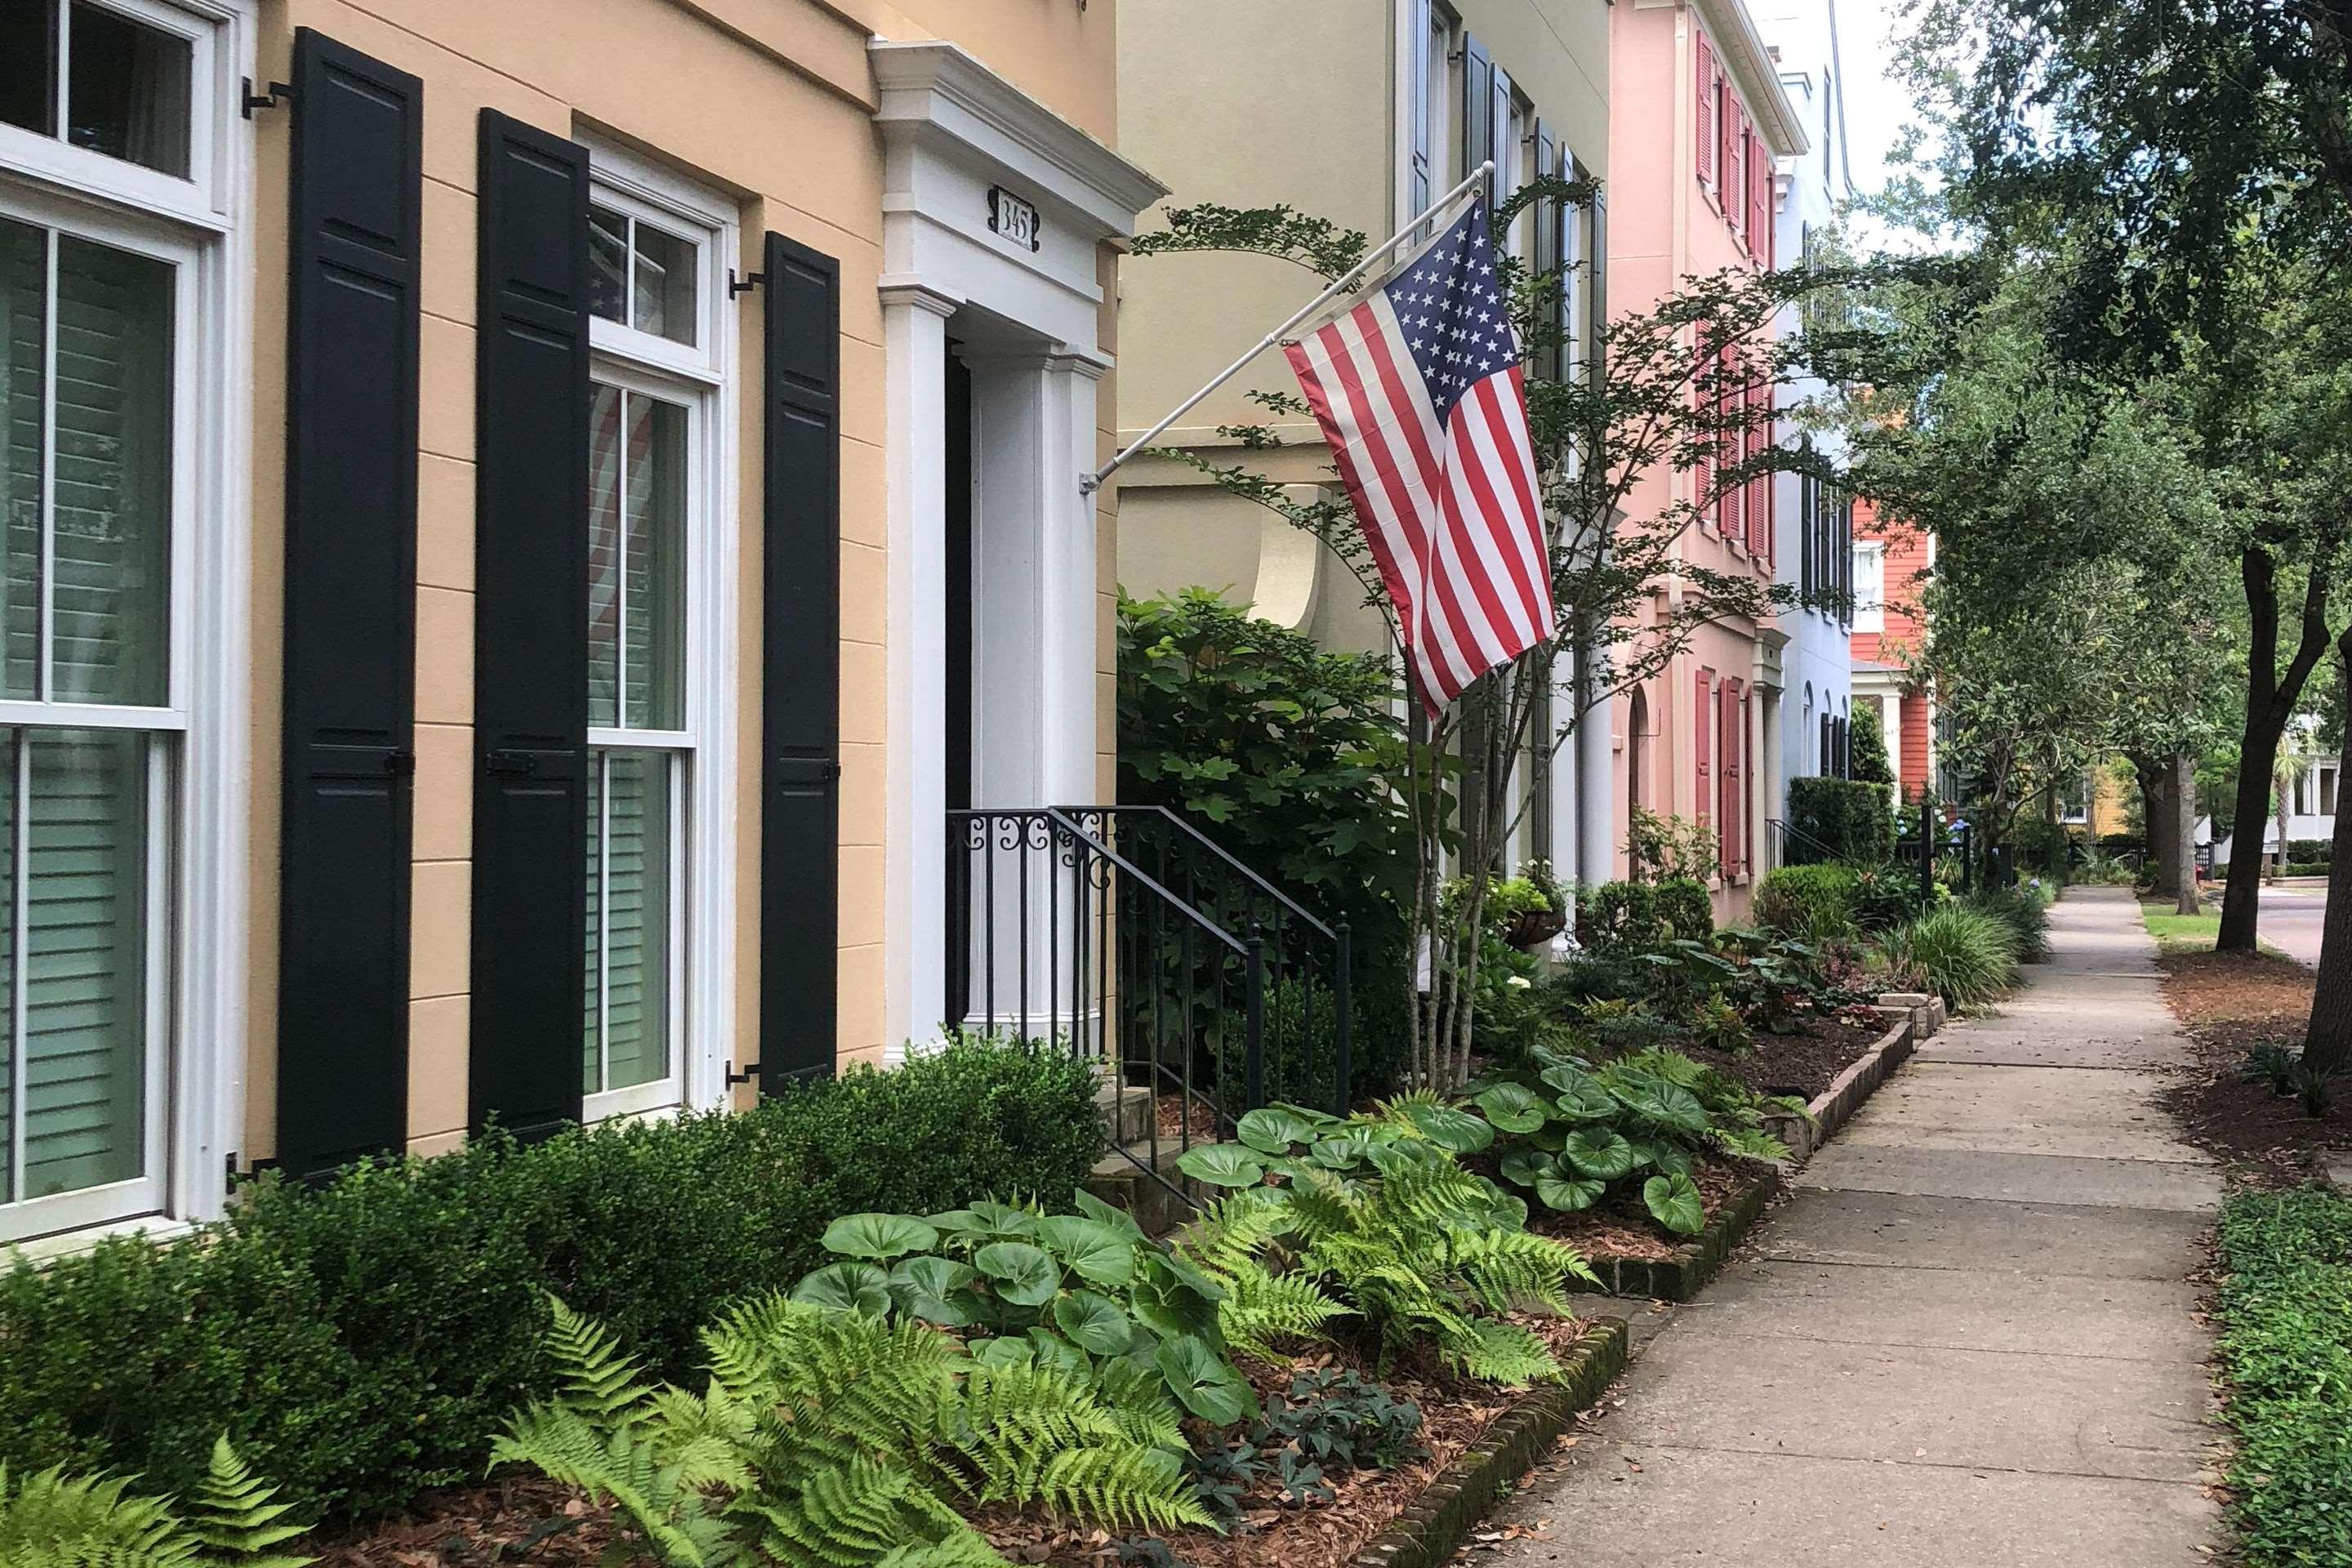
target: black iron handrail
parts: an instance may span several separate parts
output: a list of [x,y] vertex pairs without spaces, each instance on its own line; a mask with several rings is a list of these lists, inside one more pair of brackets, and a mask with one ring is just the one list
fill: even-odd
[[[1343,921],[1336,931],[1161,807],[1078,806],[950,810],[945,826],[949,842],[946,1027],[1010,1033],[1023,1041],[1050,1041],[1105,1067],[1117,1152],[1150,1179],[1192,1203],[1193,1195],[1162,1171],[1163,1145],[1229,1136],[1241,1115],[1275,1099],[1294,1098],[1346,1109],[1349,1079],[1349,936]],[[1280,1070],[1279,1091],[1269,1096],[1269,1068]]]
[[1106,819],[1148,817],[1171,825],[1193,846],[1207,852],[1265,897],[1327,939],[1337,939],[1334,930],[1171,809],[1164,805],[1122,805],[1056,808],[1075,816],[1090,815]]
[[1792,841],[1800,843],[1819,855],[1822,862],[1834,862],[1843,858],[1841,851],[1783,819],[1767,818],[1767,827],[1781,835],[1784,844]]

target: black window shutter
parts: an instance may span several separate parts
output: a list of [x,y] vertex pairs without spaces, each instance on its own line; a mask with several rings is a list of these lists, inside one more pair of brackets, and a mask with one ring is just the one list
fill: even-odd
[[278,1037],[278,1161],[296,1175],[311,1175],[405,1143],[407,1101],[419,321],[422,82],[304,27],[297,33],[293,70]]
[[[1491,155],[1491,143],[1497,133],[1493,125],[1494,63],[1486,47],[1465,32],[1464,36],[1464,102],[1462,176],[1465,178]],[[1490,215],[1499,204],[1507,172],[1498,166],[1487,185],[1486,203]]]
[[[1565,264],[1565,214],[1571,209],[1566,203],[1548,199],[1538,203],[1530,219],[1536,240],[1534,269],[1538,276],[1559,273]],[[1555,176],[1558,156],[1554,136],[1549,126],[1538,118],[1533,131],[1538,178]],[[1539,379],[1560,380],[1564,347],[1558,342],[1539,347],[1534,356],[1533,374]],[[1544,313],[1547,324],[1557,333],[1567,327],[1566,279],[1555,278],[1549,305]]]
[[583,147],[487,109],[481,113],[478,206],[478,452],[474,860],[472,869],[470,1109],[477,1128],[491,1118],[522,1137],[541,1134],[581,1116],[585,931],[589,321],[587,289],[588,154]]
[[[796,1079],[831,1074],[836,1050],[839,601],[838,265],[835,259],[770,233],[765,256],[764,572],[763,575],[761,1080],[763,1092],[776,1092]],[[940,822],[915,825],[915,831],[947,832]]]

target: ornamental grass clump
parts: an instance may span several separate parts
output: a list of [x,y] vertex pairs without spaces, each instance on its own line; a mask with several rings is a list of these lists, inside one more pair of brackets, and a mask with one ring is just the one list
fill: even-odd
[[1882,944],[1889,971],[1920,977],[1956,1010],[1983,1006],[2000,998],[2014,982],[2020,953],[2015,930],[2007,921],[1971,904],[1947,903],[1885,932]]

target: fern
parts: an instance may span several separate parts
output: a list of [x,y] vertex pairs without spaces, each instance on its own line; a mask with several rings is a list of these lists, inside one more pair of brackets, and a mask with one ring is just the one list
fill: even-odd
[[1516,1385],[1559,1374],[1557,1361],[1533,1334],[1496,1321],[1500,1313],[1530,1309],[1566,1310],[1565,1287],[1570,1278],[1591,1279],[1590,1270],[1572,1248],[1506,1222],[1490,1184],[1450,1159],[1392,1168],[1379,1182],[1351,1186],[1308,1171],[1287,1191],[1307,1276],[1336,1286],[1336,1293],[1377,1329],[1384,1350],[1392,1354],[1427,1342],[1445,1363],[1470,1376]]
[[69,1477],[55,1467],[12,1483],[5,1465],[0,1465],[0,1563],[8,1568],[303,1568],[312,1558],[272,1552],[269,1549],[304,1533],[310,1526],[282,1522],[289,1505],[275,1502],[276,1488],[255,1476],[223,1437],[215,1443],[207,1473],[189,1506],[185,1521],[166,1500],[132,1492],[127,1477]]
[[1277,1270],[1263,1256],[1299,1223],[1296,1211],[1274,1189],[1257,1188],[1231,1194],[1203,1214],[1174,1247],[1177,1254],[1223,1286],[1226,1294],[1218,1305],[1219,1328],[1231,1346],[1264,1359],[1276,1359],[1278,1342],[1320,1338],[1323,1324],[1349,1310],[1308,1279]]
[[1718,1127],[1713,1134],[1714,1141],[1726,1153],[1762,1161],[1776,1161],[1787,1158],[1790,1152],[1784,1142],[1769,1134],[1755,1129],[1727,1129]]
[[893,1562],[917,1568],[982,1568],[1000,1563],[950,1501],[1036,1506],[1108,1527],[1173,1528],[1207,1522],[1181,1472],[1179,1418],[1157,1374],[1129,1362],[1097,1377],[1052,1364],[976,1364],[950,1338],[919,1321],[888,1322],[770,1295],[736,1307],[703,1333],[712,1372],[705,1393],[643,1386],[608,1332],[562,1309],[549,1347],[563,1375],[558,1397],[520,1410],[493,1447],[493,1463],[525,1463],[615,1508],[652,1556],[677,1568],[717,1568],[755,1554],[793,1568],[865,1568]]
[[605,1327],[570,1310],[561,1300],[550,1296],[552,1322],[543,1342],[558,1371],[561,1403],[589,1415],[611,1421],[636,1409],[648,1393],[636,1362],[622,1353],[616,1338]]
[[292,1505],[273,1500],[278,1489],[257,1477],[234,1450],[225,1434],[216,1437],[205,1474],[188,1507],[190,1532],[221,1560],[247,1568],[304,1568],[313,1558],[273,1552],[270,1549],[305,1533],[309,1526],[283,1521]]

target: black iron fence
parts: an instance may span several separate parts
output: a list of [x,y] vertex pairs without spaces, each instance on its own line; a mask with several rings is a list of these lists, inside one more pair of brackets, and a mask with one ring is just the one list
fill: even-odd
[[964,1030],[1051,1043],[1103,1063],[1115,1145],[1150,1177],[1181,1192],[1164,1167],[1192,1144],[1222,1139],[1245,1110],[1279,1100],[1345,1112],[1350,1081],[1350,942],[1346,928],[1327,925],[1165,807],[1093,805],[949,812],[945,1024]]

